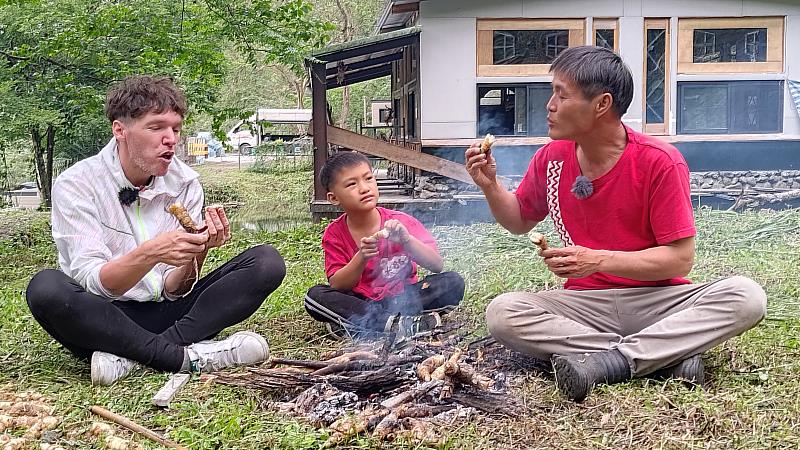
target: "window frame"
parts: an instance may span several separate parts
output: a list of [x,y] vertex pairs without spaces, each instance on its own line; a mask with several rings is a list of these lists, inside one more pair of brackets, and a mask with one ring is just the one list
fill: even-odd
[[614,30],[614,43],[613,50],[615,53],[619,53],[619,18],[594,18],[592,24],[592,45],[597,46],[597,30]]
[[[672,79],[669,61],[671,61],[671,32],[670,19],[666,18],[645,18],[643,29],[643,44],[642,95],[642,126],[645,133],[652,135],[668,135],[669,131]],[[664,89],[663,122],[657,123],[647,123],[647,65],[648,63],[647,32],[652,29],[661,29],[665,30],[665,40],[664,59],[666,63],[664,79]]]
[[[782,93],[786,88],[785,80],[775,80],[751,79],[749,80],[721,80],[689,81],[679,81],[676,85],[678,114],[676,118],[676,135],[719,135],[723,136],[728,135],[763,135],[779,134],[783,133],[784,127],[784,119],[783,115],[784,101],[783,95],[779,95],[779,103],[776,107],[779,109],[778,120],[778,128],[764,131],[731,131],[733,117],[731,113],[732,111],[732,104],[730,92],[733,84],[740,83],[776,83],[779,87],[779,92]],[[687,87],[711,87],[724,85],[728,90],[728,106],[727,126],[725,132],[711,130],[687,131],[683,128],[684,90]]]
[[[784,72],[785,22],[784,16],[773,17],[743,17],[721,18],[678,18],[678,74],[741,73],[780,73]],[[726,62],[694,63],[693,37],[695,29],[725,29],[728,28],[767,28],[767,62]]]
[[548,75],[550,68],[550,64],[520,64],[498,65],[493,64],[493,31],[506,30],[514,31],[521,30],[550,30],[567,29],[569,33],[568,43],[569,47],[584,45],[585,41],[586,23],[586,18],[578,19],[478,19],[477,24],[476,73],[478,77],[497,77],[501,76],[516,77],[542,75]]
[[480,127],[481,108],[480,101],[481,100],[480,91],[485,88],[490,90],[494,89],[513,88],[524,88],[526,92],[526,100],[525,111],[526,115],[525,120],[526,134],[495,134],[499,137],[528,138],[534,138],[547,137],[546,131],[542,134],[531,134],[530,98],[531,88],[536,89],[545,89],[552,94],[552,81],[528,81],[524,82],[487,83],[478,83],[476,86],[476,124],[475,129],[477,138],[482,138],[485,134]]

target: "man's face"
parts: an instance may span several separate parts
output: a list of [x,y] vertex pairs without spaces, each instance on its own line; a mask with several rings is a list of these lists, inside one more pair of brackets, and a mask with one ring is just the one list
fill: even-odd
[[552,84],[553,93],[547,104],[548,113],[547,117],[549,129],[548,133],[550,138],[556,140],[564,139],[569,140],[574,140],[591,132],[595,126],[596,116],[597,99],[587,99],[579,89],[570,81],[554,73]]
[[[174,156],[175,146],[179,140],[183,117],[174,111],[166,111],[161,113],[150,112],[136,119],[115,120],[112,126],[116,138],[120,145],[121,150],[120,155],[126,174],[135,178],[165,175]],[[134,183],[138,180],[130,180]]]
[[328,199],[332,204],[341,205],[345,211],[367,211],[376,207],[378,200],[378,191],[377,182],[370,166],[364,162],[354,166],[345,168],[338,174],[337,174],[328,194]]

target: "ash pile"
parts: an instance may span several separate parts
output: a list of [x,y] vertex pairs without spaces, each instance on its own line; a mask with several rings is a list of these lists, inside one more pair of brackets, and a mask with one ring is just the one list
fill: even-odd
[[469,421],[481,416],[519,416],[525,409],[510,392],[515,374],[529,371],[550,372],[547,363],[508,351],[489,337],[467,343],[464,336],[456,333],[461,324],[451,324],[398,341],[390,333],[322,355],[319,360],[295,360],[272,357],[264,367],[249,368],[247,372],[216,374],[215,382],[263,391],[269,400],[266,407],[309,422],[316,427],[330,430],[327,446],[335,446],[357,435],[369,435],[383,441],[402,439],[433,445],[442,444],[440,427]]

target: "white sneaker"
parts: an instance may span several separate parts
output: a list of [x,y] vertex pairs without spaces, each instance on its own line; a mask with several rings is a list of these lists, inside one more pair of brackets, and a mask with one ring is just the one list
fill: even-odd
[[203,372],[217,371],[231,366],[253,364],[266,360],[269,356],[269,347],[266,339],[257,333],[245,331],[235,333],[222,341],[204,341],[193,344],[187,347],[192,367],[192,371]]
[[97,351],[92,354],[91,361],[91,380],[93,385],[107,386],[113,384],[114,382],[130,373],[138,365],[135,361],[104,352]]

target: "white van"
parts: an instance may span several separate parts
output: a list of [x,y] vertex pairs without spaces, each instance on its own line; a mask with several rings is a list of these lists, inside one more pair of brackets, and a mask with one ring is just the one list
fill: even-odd
[[303,124],[308,125],[311,119],[312,114],[310,109],[258,109],[257,113],[246,120],[242,120],[236,123],[228,132],[226,138],[226,144],[237,150],[243,155],[250,154],[253,148],[265,141],[269,141],[272,135],[267,131],[268,125],[279,124]]

